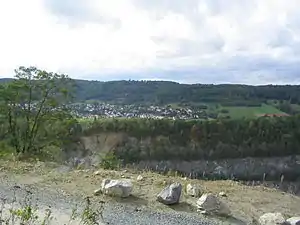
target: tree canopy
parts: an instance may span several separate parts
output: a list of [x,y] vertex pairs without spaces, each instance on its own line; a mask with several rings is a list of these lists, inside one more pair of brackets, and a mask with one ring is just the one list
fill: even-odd
[[0,87],[0,102],[3,137],[15,148],[16,153],[27,153],[40,150],[47,146],[56,144],[61,140],[58,136],[65,132],[66,126],[60,126],[71,118],[65,106],[72,98],[70,91],[72,85],[67,75],[43,71],[34,67],[19,67],[15,72],[15,77],[12,81],[2,83]]

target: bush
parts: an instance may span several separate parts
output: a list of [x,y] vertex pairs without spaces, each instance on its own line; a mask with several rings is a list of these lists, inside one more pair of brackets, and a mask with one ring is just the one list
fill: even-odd
[[100,165],[103,169],[107,169],[114,170],[119,168],[120,166],[120,161],[116,156],[114,153],[114,152],[111,151],[109,152],[103,157],[101,162]]
[[220,109],[220,113],[226,114],[230,112],[226,109],[222,109],[221,111]]

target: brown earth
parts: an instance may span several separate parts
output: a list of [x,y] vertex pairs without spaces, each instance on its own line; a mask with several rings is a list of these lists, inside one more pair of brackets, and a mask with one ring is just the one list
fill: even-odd
[[[260,186],[253,187],[242,185],[241,183],[232,181],[208,181],[184,179],[178,176],[165,176],[150,172],[144,171],[137,171],[130,169],[127,171],[116,171],[100,170],[100,174],[94,176],[94,170],[68,170],[64,167],[59,167],[55,164],[38,162],[33,163],[6,161],[0,161],[0,176],[13,179],[22,184],[27,184],[43,186],[56,189],[58,188],[64,191],[65,195],[74,196],[83,196],[92,195],[94,190],[100,187],[101,183],[104,178],[128,178],[132,179],[134,186],[133,197],[121,201],[140,206],[144,206],[158,210],[169,211],[175,210],[177,211],[196,212],[195,204],[197,199],[187,196],[185,192],[182,194],[181,203],[178,205],[170,208],[161,204],[156,201],[156,194],[167,184],[176,181],[180,182],[184,187],[189,183],[196,183],[200,185],[203,193],[206,192],[217,194],[222,191],[226,193],[228,197],[222,197],[223,201],[227,203],[233,214],[236,219],[249,223],[263,214],[269,212],[282,212],[286,217],[299,216],[300,198],[296,196],[273,189]],[[112,201],[116,200],[103,196],[98,196],[106,201]],[[137,175],[141,175],[145,178],[141,181],[136,181]]]

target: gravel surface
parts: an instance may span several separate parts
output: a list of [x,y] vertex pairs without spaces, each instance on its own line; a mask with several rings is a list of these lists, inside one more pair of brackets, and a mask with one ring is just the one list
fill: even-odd
[[[205,218],[195,214],[174,212],[158,212],[145,208],[123,203],[117,203],[106,203],[103,215],[105,222],[112,225],[146,225],[150,224],[163,225],[204,225],[227,224],[240,224],[242,223],[230,222],[218,222],[215,220]],[[35,185],[28,185],[16,184],[6,179],[0,178],[0,198],[8,199],[8,203],[15,197],[20,200],[30,193],[38,204],[40,208],[44,209],[49,206],[51,206],[54,217],[58,219],[53,222],[53,224],[63,224],[68,222],[69,215],[71,215],[72,209],[74,206],[79,204],[79,209],[83,206],[81,198],[72,197],[65,195],[62,191],[58,190],[42,188]],[[72,224],[78,224],[77,222]]]

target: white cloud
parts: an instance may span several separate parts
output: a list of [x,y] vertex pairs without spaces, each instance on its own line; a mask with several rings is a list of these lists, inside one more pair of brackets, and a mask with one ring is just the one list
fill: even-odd
[[149,78],[176,80],[183,82],[234,82],[257,83],[261,82],[294,83],[300,82],[300,76],[298,76],[300,47],[300,17],[297,10],[300,6],[300,2],[296,0],[272,0],[252,0],[248,1],[236,0],[229,1],[223,0],[112,0],[108,1],[100,0],[32,0],[28,1],[18,0],[2,0],[0,4],[0,26],[1,30],[0,47],[0,76],[10,76],[18,65],[34,65],[48,70],[69,73],[72,77],[92,79],[108,79],[113,76],[124,79],[125,73],[128,78],[138,79]]

